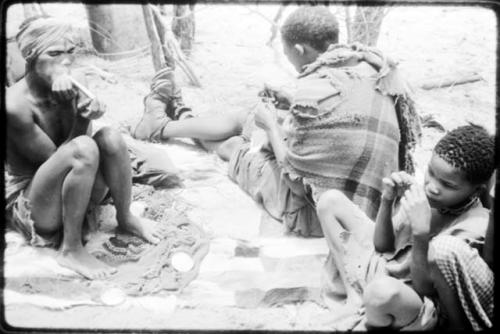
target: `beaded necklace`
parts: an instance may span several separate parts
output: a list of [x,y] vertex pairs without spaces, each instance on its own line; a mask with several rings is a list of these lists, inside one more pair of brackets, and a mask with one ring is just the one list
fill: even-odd
[[472,207],[476,205],[479,201],[478,195],[474,195],[466,202],[462,205],[456,208],[440,208],[437,210],[440,214],[458,216],[469,210]]

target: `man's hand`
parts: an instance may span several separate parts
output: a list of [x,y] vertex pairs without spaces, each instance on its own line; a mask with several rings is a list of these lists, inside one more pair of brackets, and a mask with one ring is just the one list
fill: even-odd
[[54,80],[52,84],[51,91],[55,94],[57,98],[67,101],[70,100],[76,96],[76,92],[74,88],[71,76],[67,74],[58,75]]
[[404,193],[414,182],[413,178],[410,175],[403,171],[399,172],[394,172],[388,177],[382,179],[383,185],[382,196],[384,199],[392,201],[397,197],[401,197]]
[[90,120],[94,120],[100,118],[106,111],[106,105],[97,98],[93,99],[86,98],[82,101],[78,103],[77,109],[77,113],[82,117]]
[[431,212],[431,208],[428,201],[423,187],[413,184],[405,193],[401,200],[401,205],[407,216],[410,222],[413,236],[420,237],[428,237],[430,233]]
[[255,124],[262,129],[267,132],[274,129],[278,125],[277,118],[277,114],[272,105],[267,104],[262,102],[258,102],[255,108]]
[[267,84],[264,84],[264,89],[257,94],[261,97],[267,98],[272,102],[276,109],[280,109],[287,110],[290,108],[292,99],[290,95],[283,91],[273,87]]

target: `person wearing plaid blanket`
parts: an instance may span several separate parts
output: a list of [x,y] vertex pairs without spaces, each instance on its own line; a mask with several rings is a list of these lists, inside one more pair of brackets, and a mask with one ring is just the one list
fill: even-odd
[[321,197],[318,204],[318,215],[330,249],[329,270],[338,270],[349,303],[364,307],[367,327],[385,327],[394,329],[421,330],[434,328],[439,323],[454,328],[463,327],[457,322],[462,317],[458,305],[462,305],[465,310],[484,309],[483,315],[488,319],[492,310],[492,277],[485,265],[467,268],[467,261],[456,260],[466,256],[474,263],[479,262],[477,250],[484,244],[489,215],[489,211],[482,206],[478,196],[486,190],[495,167],[494,150],[494,139],[481,126],[470,125],[457,128],[445,135],[436,145],[426,171],[423,186],[416,183],[412,177],[404,172],[396,172],[383,179],[384,187],[381,198],[382,203],[375,224],[343,194],[336,190],[327,191]]
[[[292,96],[268,86],[259,94],[271,103],[258,102],[255,110],[173,121],[169,120],[164,124],[158,121],[158,138],[167,139],[170,135],[197,138],[203,142],[227,139],[215,147],[217,154],[230,162],[230,176],[255,199],[290,198],[275,191],[293,189],[293,194],[305,200],[299,201],[309,209],[314,208],[321,193],[330,188],[342,190],[373,219],[380,203],[383,176],[390,172],[401,169],[413,173],[413,162],[410,154],[419,136],[420,124],[407,88],[394,63],[378,50],[357,44],[351,45],[338,44],[339,35],[338,24],[334,15],[325,6],[301,6],[286,19],[281,29],[284,54],[299,73],[297,93]],[[254,152],[245,133],[246,125],[255,114],[256,125],[265,131],[269,150]],[[305,215],[310,219],[291,220],[286,225],[289,230],[298,231],[303,235],[322,235],[315,212]],[[287,108],[282,125],[278,120],[275,109]]]

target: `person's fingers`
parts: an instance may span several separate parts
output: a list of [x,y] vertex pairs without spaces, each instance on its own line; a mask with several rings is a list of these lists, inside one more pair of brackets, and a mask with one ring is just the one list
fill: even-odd
[[402,179],[399,173],[397,172],[395,172],[391,174],[391,178],[394,182],[395,184],[399,186],[402,183]]
[[393,180],[387,177],[386,177],[382,179],[382,182],[388,186],[393,187],[395,186],[395,184]]
[[405,196],[401,198],[400,203],[400,204],[402,208],[405,213],[408,213],[409,209],[409,206],[407,198]]
[[406,184],[410,185],[414,183],[413,180],[413,179],[409,174],[405,172],[401,172],[400,175],[402,180],[404,184]]
[[79,111],[83,109],[83,108],[87,108],[91,104],[92,100],[88,99],[83,99],[85,100],[80,101],[77,106],[77,108]]

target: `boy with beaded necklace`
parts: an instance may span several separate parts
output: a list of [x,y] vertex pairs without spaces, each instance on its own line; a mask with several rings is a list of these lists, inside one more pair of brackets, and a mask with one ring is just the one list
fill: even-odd
[[[436,252],[443,237],[453,237],[461,240],[471,248],[481,250],[484,243],[490,212],[483,207],[478,197],[486,188],[495,168],[494,153],[494,139],[481,127],[474,125],[460,127],[448,133],[436,145],[426,171],[423,186],[416,183],[413,178],[404,172],[396,172],[383,179],[382,201],[375,224],[342,193],[336,190],[327,191],[319,198],[318,215],[331,252],[330,258],[340,273],[350,305],[364,305],[366,313],[366,326],[420,330],[433,328],[439,322],[435,304],[439,305],[441,320],[447,318],[449,327],[460,327],[455,320],[461,317],[456,304],[457,297],[452,287],[441,283],[436,263],[443,258],[443,252]],[[486,302],[480,300],[469,307],[492,309]],[[483,299],[491,302],[491,289]],[[462,267],[459,276],[466,275],[466,268]],[[478,295],[473,291],[465,291],[471,295]]]

